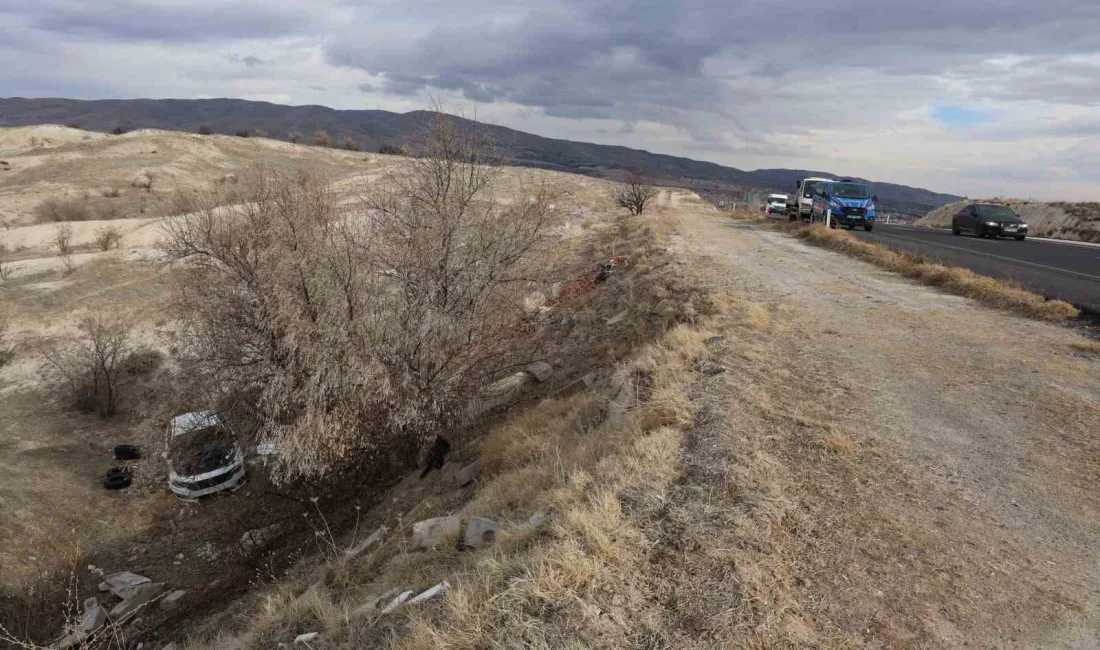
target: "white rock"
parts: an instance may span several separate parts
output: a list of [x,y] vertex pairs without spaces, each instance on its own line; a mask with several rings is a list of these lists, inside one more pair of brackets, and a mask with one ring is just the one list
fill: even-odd
[[298,636],[294,639],[294,644],[307,644],[312,641],[320,637],[320,633],[316,632],[312,632],[308,633],[305,633]]
[[112,621],[118,621],[126,617],[135,612],[165,591],[163,583],[147,583],[134,588],[129,594],[127,598],[117,605],[111,610],[109,615]]
[[548,508],[544,506],[540,508],[529,518],[528,523],[532,526],[538,527],[546,520],[549,514]]
[[144,584],[150,583],[152,581],[147,577],[125,571],[105,576],[104,583],[108,586],[108,590],[114,595],[120,598],[127,598],[120,592]]
[[544,361],[537,361],[527,366],[526,371],[536,379],[540,383],[547,381],[552,376],[554,369],[550,364]]
[[345,563],[358,557],[371,547],[382,542],[384,536],[387,530],[386,526],[382,526],[377,529],[368,537],[358,544],[351,548],[346,550],[342,561]]
[[176,608],[179,604],[179,602],[187,592],[183,590],[175,590],[162,599],[159,604],[160,608],[164,610],[170,610]]
[[94,597],[90,597],[84,601],[83,605],[84,611],[83,617],[78,625],[78,630],[87,633],[91,633],[103,626],[107,618],[107,612],[99,605],[98,600]]
[[454,476],[454,482],[457,487],[463,487],[474,481],[480,473],[480,460],[475,461],[457,471]]

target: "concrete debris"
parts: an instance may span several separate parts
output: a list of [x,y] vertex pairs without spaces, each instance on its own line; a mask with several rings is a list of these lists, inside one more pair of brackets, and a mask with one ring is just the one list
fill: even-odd
[[107,590],[117,597],[125,599],[132,588],[151,582],[150,578],[126,571],[106,575],[103,582],[100,586],[107,585]]
[[457,539],[461,533],[462,519],[457,516],[447,516],[434,518],[418,522],[413,525],[413,539],[412,546],[414,550],[429,548],[439,545],[448,538]]
[[294,639],[294,644],[307,644],[315,640],[320,637],[320,632],[311,632],[309,633],[305,633],[298,636]]
[[400,594],[383,609],[380,611],[383,615],[391,613],[403,605],[415,592],[411,590],[408,590]]
[[376,597],[365,603],[352,612],[352,616],[360,616],[368,614],[377,610],[381,603],[388,600],[405,591],[404,587],[396,587],[389,590],[380,596]]
[[549,510],[545,505],[536,511],[529,519],[528,522],[531,526],[538,527],[548,518]]
[[381,526],[364,540],[351,548],[346,550],[343,557],[342,562],[346,563],[360,556],[370,548],[375,545],[381,543],[387,531],[386,526]]
[[240,540],[240,545],[246,553],[251,553],[262,548],[272,541],[281,532],[282,526],[278,522],[264,527],[247,531],[242,536]]
[[529,385],[533,378],[525,372],[518,372],[503,378],[495,382],[483,390],[471,409],[471,414],[476,417],[487,411],[512,401]]
[[467,525],[463,541],[465,546],[477,549],[489,546],[495,543],[497,534],[500,529],[500,524],[491,519],[479,517],[475,517],[470,519]]
[[552,376],[554,369],[550,364],[544,361],[537,361],[527,366],[526,371],[536,379],[540,383],[547,381]]
[[178,606],[180,601],[187,592],[183,590],[175,590],[166,596],[160,601],[159,605],[162,610],[170,610],[175,608]]
[[113,608],[109,614],[111,620],[117,622],[129,616],[159,596],[164,592],[164,583],[147,583],[139,586],[132,590],[124,600]]
[[408,605],[418,604],[424,602],[440,595],[451,587],[447,581],[443,581],[413,598],[406,603]]
[[463,487],[474,481],[478,477],[480,470],[480,460],[475,461],[464,467],[456,472],[454,478],[455,485],[458,487]]
[[84,601],[83,605],[84,613],[77,627],[79,631],[86,633],[94,632],[105,624],[107,617],[107,612],[99,605],[98,600],[94,597],[90,597]]
[[699,364],[699,372],[707,376],[713,376],[727,372],[727,368],[714,362],[707,361]]

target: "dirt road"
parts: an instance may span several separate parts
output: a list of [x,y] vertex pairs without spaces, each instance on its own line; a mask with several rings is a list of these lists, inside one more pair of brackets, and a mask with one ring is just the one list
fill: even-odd
[[[673,550],[702,545],[712,550],[668,563],[700,580],[736,585],[736,605],[717,600],[691,616],[678,611],[685,639],[714,631],[725,620],[742,628],[734,637],[755,644],[838,647],[1100,647],[1100,354],[1074,331],[998,312],[917,284],[840,254],[808,246],[772,229],[699,210],[686,210],[676,246],[683,262],[714,288],[743,294],[763,308],[730,317],[728,368],[702,399],[708,411],[684,450],[685,481],[671,507],[663,544]],[[711,499],[718,489],[732,496],[719,509]]]

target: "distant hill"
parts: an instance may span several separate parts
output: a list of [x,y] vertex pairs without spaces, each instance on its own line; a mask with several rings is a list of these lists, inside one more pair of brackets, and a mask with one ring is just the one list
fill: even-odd
[[[87,130],[154,128],[194,132],[203,124],[217,133],[232,134],[238,131],[261,129],[270,137],[286,139],[296,130],[305,136],[307,143],[316,131],[326,131],[337,145],[347,138],[355,138],[365,150],[376,150],[384,145],[406,146],[432,114],[423,110],[402,114],[378,110],[337,110],[321,106],[288,106],[234,99],[177,100],[173,99],[95,100],[0,98],[0,127],[45,124],[72,124]],[[547,138],[499,126],[490,126],[497,140],[509,148],[511,157],[516,164],[598,176],[614,176],[617,170],[633,167],[644,168],[665,184],[717,190],[754,188],[789,192],[799,179],[812,175],[838,177],[833,173],[817,170],[774,169],[746,171],[711,163],[623,147]],[[882,211],[919,215],[963,197],[890,183],[874,183]]]

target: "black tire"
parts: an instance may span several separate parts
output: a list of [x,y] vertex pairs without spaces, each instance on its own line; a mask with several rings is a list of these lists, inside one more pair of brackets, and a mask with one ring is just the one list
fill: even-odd
[[959,227],[957,222],[953,222],[952,227],[952,234],[956,236],[957,236],[961,235],[961,231]]
[[1018,241],[1024,241],[1026,237],[1027,236],[1015,236],[1015,240]]
[[975,233],[976,237],[981,238],[985,238],[986,236],[984,226],[979,226],[975,229]]
[[114,446],[114,459],[122,461],[125,460],[138,460],[142,457],[139,449],[136,445],[123,444]]
[[864,224],[864,230],[870,233],[873,229],[873,224]]
[[132,476],[129,471],[119,468],[115,468],[108,471],[103,481],[104,488],[108,490],[118,490],[128,488],[132,482]]

